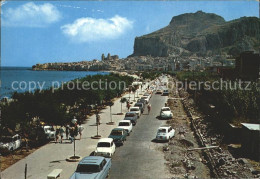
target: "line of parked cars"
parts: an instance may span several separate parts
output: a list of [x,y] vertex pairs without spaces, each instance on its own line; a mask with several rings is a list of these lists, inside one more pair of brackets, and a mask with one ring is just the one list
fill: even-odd
[[[145,105],[148,104],[151,97],[151,93],[147,91],[137,102],[133,107],[130,107],[129,112],[126,113],[124,119],[119,122],[117,127],[112,130],[108,138],[103,138],[98,141],[97,146],[94,152],[94,156],[89,156],[82,159],[79,163],[76,170],[70,179],[99,179],[103,179],[109,176],[109,172],[112,165],[111,158],[114,154],[116,150],[116,146],[123,145],[126,140],[127,136],[131,135],[133,128],[137,123],[138,119],[145,110]],[[168,141],[174,137],[175,131],[172,127],[167,125],[162,125],[158,130],[156,136],[156,141]],[[172,114],[169,107],[163,107],[160,112],[160,116],[165,119],[172,118]],[[156,89],[154,88],[151,92],[152,92]]]
[[103,179],[108,177],[111,166],[111,158],[116,150],[116,146],[123,145],[126,140],[127,136],[131,135],[133,128],[137,123],[138,119],[145,110],[145,106],[149,101],[151,97],[151,93],[147,92],[137,101],[133,107],[130,107],[129,112],[126,113],[123,120],[119,121],[118,126],[112,130],[108,138],[103,138],[98,141],[97,146],[94,152],[94,156],[89,156],[84,158],[80,161],[76,170],[70,179],[90,179],[88,178]]

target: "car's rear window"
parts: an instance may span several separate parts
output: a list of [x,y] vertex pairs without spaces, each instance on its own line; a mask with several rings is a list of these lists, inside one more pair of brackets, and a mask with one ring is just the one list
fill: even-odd
[[140,103],[136,103],[135,106],[140,107],[142,107],[142,104]]
[[110,147],[110,143],[108,142],[99,142],[97,146],[98,147]]
[[130,126],[130,123],[126,122],[121,122],[120,121],[119,126]]
[[122,131],[117,130],[113,130],[111,133],[111,135],[117,136],[121,136],[122,135]]
[[159,128],[158,133],[166,133],[166,129],[160,129]]
[[96,173],[100,171],[99,166],[100,165],[86,164],[79,164],[76,170],[76,172],[87,173]]
[[162,111],[170,111],[170,109],[168,108],[163,108]]
[[137,108],[134,108],[130,109],[130,111],[139,111],[139,109]]
[[133,113],[126,113],[125,117],[134,117],[136,115]]

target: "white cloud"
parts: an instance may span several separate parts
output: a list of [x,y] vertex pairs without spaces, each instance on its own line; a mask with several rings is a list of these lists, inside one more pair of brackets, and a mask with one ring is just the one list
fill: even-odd
[[9,8],[4,11],[2,18],[2,24],[5,26],[14,26],[35,27],[44,27],[49,24],[56,22],[61,19],[61,14],[56,7],[49,3],[45,3],[40,5],[36,5],[35,3],[31,2],[24,4],[15,8]]
[[133,22],[124,17],[123,17],[116,15],[115,16],[109,19],[99,19],[91,18],[89,17],[76,19],[72,24],[67,24],[61,27],[62,32],[67,36],[71,38],[73,41],[78,42],[90,42],[97,41],[105,39],[114,39],[123,34],[129,29],[133,27],[132,26]]

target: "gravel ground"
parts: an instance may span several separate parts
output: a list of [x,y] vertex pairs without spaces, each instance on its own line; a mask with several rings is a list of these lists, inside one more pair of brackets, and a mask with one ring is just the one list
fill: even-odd
[[170,94],[168,102],[168,105],[172,110],[174,118],[166,122],[171,125],[175,130],[175,138],[171,140],[168,144],[165,145],[163,149],[165,154],[165,158],[168,162],[168,164],[170,171],[173,175],[173,178],[197,178],[195,177],[202,178],[210,178],[211,176],[209,168],[205,165],[205,161],[202,155],[201,151],[187,151],[187,149],[195,148],[199,146],[193,133],[191,129],[189,120],[184,110],[179,96],[175,94],[175,89]]

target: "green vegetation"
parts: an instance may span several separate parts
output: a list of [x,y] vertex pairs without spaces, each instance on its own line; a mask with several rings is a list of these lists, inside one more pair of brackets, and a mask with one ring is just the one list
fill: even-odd
[[153,71],[151,72],[143,72],[140,74],[143,79],[148,79],[153,80],[158,77],[163,73],[161,72]]
[[[237,86],[235,89],[235,82],[237,85],[240,81],[227,81],[227,88],[223,87],[218,89],[204,89],[205,85],[203,83],[202,88],[196,90],[188,88],[187,91],[194,97],[195,101],[203,112],[207,114],[213,114],[224,121],[229,122],[234,124],[238,124],[241,122],[259,123],[260,113],[260,90],[256,83],[251,82],[247,89],[251,90],[245,90],[246,84],[242,84],[242,89]],[[212,82],[221,80],[219,76],[215,73],[203,72],[179,72],[176,76],[180,81],[187,82],[194,81],[199,82],[203,82],[207,81]],[[209,105],[215,106],[214,110],[210,109]]]
[[[79,120],[82,121],[86,119],[86,115],[90,114],[91,110],[91,105],[104,105],[109,102],[114,98],[120,96],[124,92],[124,88],[131,84],[133,80],[131,77],[125,76],[120,76],[116,74],[112,74],[108,75],[100,75],[88,76],[79,80],[77,84],[75,79],[73,83],[78,85],[72,90],[73,84],[69,82],[53,92],[53,89],[48,89],[40,92],[39,89],[33,93],[25,92],[27,93],[14,93],[12,97],[15,100],[7,105],[1,104],[2,112],[2,123],[0,132],[4,131],[8,128],[14,131],[19,126],[18,130],[22,131],[27,130],[36,123],[40,121],[48,124],[59,125],[65,124],[71,121],[74,116]],[[87,90],[85,82],[88,82],[89,85]],[[91,89],[91,84],[93,85]]]
[[192,71],[194,72],[188,71],[181,71],[183,72],[178,72],[176,76],[180,81],[186,81],[184,80],[189,81],[213,81],[218,79],[219,78],[216,73],[206,72],[202,72]]

